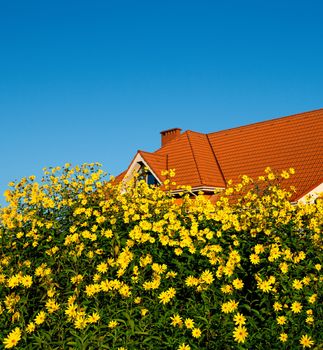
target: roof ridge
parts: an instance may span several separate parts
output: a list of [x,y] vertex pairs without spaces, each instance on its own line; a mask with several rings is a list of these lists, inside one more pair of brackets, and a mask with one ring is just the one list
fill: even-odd
[[206,135],[206,134],[201,132],[195,131],[189,129],[184,132],[183,133],[183,134],[188,132],[193,133],[199,134],[202,135]]
[[194,152],[189,135],[190,131],[188,130],[187,132],[186,130],[188,142],[189,143],[192,154],[194,161],[194,162],[196,166],[197,172],[202,185],[203,185],[203,182],[200,171],[198,167],[198,166]]
[[184,137],[188,132],[195,133],[203,135],[205,135],[205,133],[202,133],[190,130],[186,130],[183,132],[177,137],[167,142],[165,145],[158,148],[153,152],[151,153],[156,154],[157,151],[159,155],[159,151],[160,151],[166,148],[170,145],[174,143],[174,142],[182,137]]
[[208,133],[207,135],[209,135],[226,132],[228,131],[241,129],[243,128],[247,128],[254,127],[260,124],[268,124],[279,121],[283,119],[284,119],[284,121],[287,119],[292,119],[292,118],[300,116],[309,117],[308,115],[316,112],[322,111],[323,113],[323,108],[319,108],[314,110],[303,112],[285,116],[280,117],[276,117],[274,118],[256,122],[239,126],[230,128]]
[[224,184],[226,184],[226,180],[223,172],[221,167],[214,150],[209,139],[208,133],[207,135],[206,133],[206,137],[209,145],[211,149],[213,155],[215,159],[215,161],[219,169],[221,175],[224,182]]
[[[308,193],[312,191],[316,188],[322,183],[322,179],[314,185],[310,186],[307,190],[307,194]],[[303,197],[304,195],[304,193],[302,193],[297,195],[296,195],[294,200],[297,201]]]

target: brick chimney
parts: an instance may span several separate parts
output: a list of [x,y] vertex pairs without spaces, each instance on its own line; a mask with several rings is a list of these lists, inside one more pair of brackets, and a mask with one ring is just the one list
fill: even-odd
[[161,136],[161,143],[162,147],[168,143],[170,141],[180,136],[181,132],[182,129],[178,128],[173,128],[171,129],[170,129],[163,131],[160,132]]

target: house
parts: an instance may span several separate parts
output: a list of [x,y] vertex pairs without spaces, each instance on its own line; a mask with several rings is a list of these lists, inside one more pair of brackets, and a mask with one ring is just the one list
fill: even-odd
[[[138,151],[127,169],[115,179],[126,183],[137,173],[146,169],[145,178],[149,184],[162,184],[166,177],[162,175],[162,170],[175,169],[176,173],[174,180],[177,185],[190,185],[193,192],[203,191],[207,195],[212,195],[216,190],[225,188],[228,180],[239,181],[239,177],[244,174],[254,178],[264,174],[264,169],[269,166],[274,171],[278,172],[291,168],[295,168],[296,174],[286,181],[286,186],[294,185],[296,192],[291,199],[294,202],[303,200],[308,193],[316,197],[318,192],[323,192],[323,159],[322,155],[323,137],[323,109],[307,112],[279,118],[206,134],[188,130],[183,132],[178,128],[161,131],[161,147],[153,152]],[[175,194],[178,188],[173,186],[172,190]]]

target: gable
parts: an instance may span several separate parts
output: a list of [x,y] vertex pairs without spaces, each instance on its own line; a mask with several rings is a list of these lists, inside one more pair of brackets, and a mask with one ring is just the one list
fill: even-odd
[[129,166],[127,170],[119,175],[116,179],[116,183],[120,182],[127,183],[133,179],[136,174],[143,174],[143,170],[146,169],[145,171],[147,176],[147,182],[151,184],[161,184],[165,181],[165,177],[162,175],[162,171],[166,168],[166,157],[153,154],[148,152],[138,151]]

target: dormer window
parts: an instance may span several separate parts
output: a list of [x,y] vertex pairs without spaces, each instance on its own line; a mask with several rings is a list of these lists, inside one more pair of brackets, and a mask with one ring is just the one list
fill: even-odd
[[168,157],[160,155],[154,155],[151,153],[144,152],[139,150],[130,165],[122,181],[124,185],[133,181],[137,183],[142,180],[151,186],[159,186],[162,184],[162,180],[160,179],[158,174],[161,170],[159,169],[166,169],[167,165],[166,158]]
[[156,186],[160,183],[158,181],[145,165],[141,162],[139,162],[137,163],[141,166],[140,167],[138,171],[138,180],[144,180],[148,185],[152,185]]

